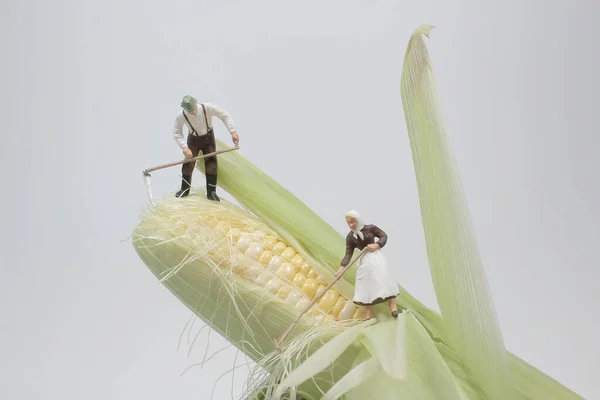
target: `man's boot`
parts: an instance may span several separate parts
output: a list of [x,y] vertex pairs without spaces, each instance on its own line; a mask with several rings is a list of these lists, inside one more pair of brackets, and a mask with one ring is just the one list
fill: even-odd
[[217,201],[221,201],[216,193],[217,181],[217,175],[215,174],[206,174],[206,180],[207,198],[210,200]]
[[182,177],[181,190],[176,193],[176,197],[181,198],[179,197],[184,197],[188,195],[190,191],[190,188],[192,175],[183,175]]

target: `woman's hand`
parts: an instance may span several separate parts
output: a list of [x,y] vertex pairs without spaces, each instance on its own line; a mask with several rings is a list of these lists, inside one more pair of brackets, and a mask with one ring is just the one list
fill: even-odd
[[379,244],[378,243],[375,243],[367,245],[367,249],[369,252],[373,252],[379,250],[380,248]]

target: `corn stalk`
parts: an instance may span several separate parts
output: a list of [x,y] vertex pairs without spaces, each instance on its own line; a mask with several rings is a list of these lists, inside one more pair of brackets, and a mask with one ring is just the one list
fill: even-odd
[[[492,300],[476,245],[453,157],[443,127],[431,65],[423,37],[429,34],[431,26],[422,26],[413,33],[407,49],[401,83],[401,91],[416,174],[430,266],[435,290],[443,317],[426,307],[402,288],[397,303],[402,312],[397,320],[389,318],[386,304],[376,306],[377,321],[362,321],[362,310],[351,304],[356,272],[351,268],[300,321],[279,353],[273,343],[312,299],[332,281],[345,248],[344,238],[301,201],[238,153],[228,153],[219,157],[219,185],[236,199],[242,208],[225,201],[217,203],[206,200],[201,190],[183,199],[166,197],[144,212],[133,236],[133,245],[142,260],[162,283],[204,322],[257,363],[257,367],[250,376],[245,395],[249,399],[337,399],[524,399],[565,400],[582,398],[509,352],[504,347]],[[218,150],[228,148],[218,140]],[[202,162],[196,167],[204,173]]]

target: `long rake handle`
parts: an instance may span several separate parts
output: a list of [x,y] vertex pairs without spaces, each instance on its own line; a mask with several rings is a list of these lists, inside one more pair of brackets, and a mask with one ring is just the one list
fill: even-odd
[[237,145],[233,148],[213,152],[211,153],[203,154],[192,158],[186,159],[179,161],[161,165],[144,170],[143,173],[146,175],[153,171],[166,168],[177,165],[195,161],[199,159],[205,158],[224,153],[237,150],[239,149],[239,145]]
[[307,313],[333,285],[342,277],[346,270],[352,266],[357,260],[361,258],[363,254],[367,251],[367,248],[365,247],[342,271],[321,293],[321,294],[316,297],[305,309],[296,319],[292,325],[280,336],[276,343],[277,348],[280,348],[281,344],[285,338],[293,329],[298,323],[303,316],[303,315]]

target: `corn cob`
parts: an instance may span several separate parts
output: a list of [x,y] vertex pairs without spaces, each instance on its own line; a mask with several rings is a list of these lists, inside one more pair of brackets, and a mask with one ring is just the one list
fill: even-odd
[[[224,202],[219,203],[207,202],[197,197],[191,197],[186,207],[173,207],[169,200],[163,200],[162,206],[176,212],[170,218],[175,226],[180,219],[183,223],[177,229],[169,230],[170,236],[160,239],[166,241],[182,237],[191,248],[210,248],[207,254],[220,269],[229,270],[237,276],[260,287],[297,308],[302,309],[324,290],[328,283],[318,272],[324,268],[317,264],[311,264],[305,260],[300,251],[291,246],[266,226],[256,219],[249,223],[250,215],[242,215],[243,211],[234,211],[234,206]],[[359,319],[363,317],[364,311],[331,287],[307,314],[320,323]],[[135,233],[141,234],[145,226],[140,225]],[[156,217],[159,213],[147,214],[148,221],[152,214]],[[172,270],[167,277],[171,277],[176,271]],[[184,215],[193,208],[194,213]],[[135,240],[143,240],[140,235]],[[211,247],[210,243],[220,244]],[[154,220],[152,225],[159,222]],[[191,230],[197,229],[200,233]],[[177,214],[178,209],[182,214]]]
[[[193,193],[184,201],[169,197],[157,202],[157,206],[146,210],[134,233],[134,246],[140,257],[165,286],[205,322],[257,362],[275,350],[274,341],[327,283],[322,276],[325,269],[320,263],[306,261],[311,258],[306,252],[291,246],[260,220],[224,200],[217,204]],[[363,311],[332,287],[304,316],[292,338],[305,332],[316,326],[345,326],[361,321]],[[341,377],[348,369],[356,354],[350,351],[346,368],[340,368],[334,376]],[[306,393],[314,392],[316,384],[310,382],[300,388]],[[320,336],[319,340],[329,340],[337,331],[333,329],[328,333]],[[328,376],[324,388],[333,383],[332,377]]]

